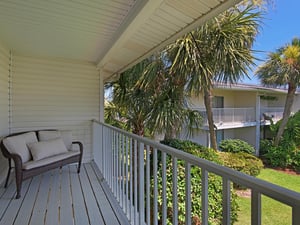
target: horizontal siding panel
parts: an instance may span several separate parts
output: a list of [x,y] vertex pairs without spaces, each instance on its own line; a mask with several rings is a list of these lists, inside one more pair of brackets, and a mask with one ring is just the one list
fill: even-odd
[[76,139],[82,141],[85,149],[84,154],[84,160],[87,161],[92,158],[91,131],[91,119],[99,119],[99,109],[100,111],[99,98],[100,89],[99,80],[99,74],[94,64],[84,62],[44,58],[35,58],[20,56],[15,56],[13,64],[12,101],[12,128],[13,132],[26,130],[47,129],[70,129]]
[[9,112],[9,102],[8,89],[9,69],[9,50],[7,49],[0,43],[0,125],[1,123],[0,130],[0,136],[2,136],[8,134],[9,130],[9,124],[8,120]]
[[[9,92],[8,88],[9,82],[9,66],[10,56],[8,48],[7,50],[0,42],[0,138],[1,140],[1,136],[6,136],[9,132]],[[1,155],[0,158],[0,183],[3,183],[7,169],[8,164],[5,158]]]

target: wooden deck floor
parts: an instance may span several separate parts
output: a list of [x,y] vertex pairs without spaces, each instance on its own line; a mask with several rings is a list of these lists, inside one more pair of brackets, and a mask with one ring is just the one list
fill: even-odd
[[23,182],[22,192],[22,196],[19,200],[14,199],[16,192],[14,179],[10,184],[8,188],[4,189],[2,184],[0,190],[0,225],[55,225],[59,224],[64,225],[94,225],[107,224],[112,225],[125,224],[129,224],[125,217],[120,211],[118,207],[109,194],[105,190],[105,184],[101,183],[101,176],[96,165],[93,163],[88,164],[83,164],[81,172],[78,176],[76,172],[76,165],[67,166],[61,169],[53,170]]

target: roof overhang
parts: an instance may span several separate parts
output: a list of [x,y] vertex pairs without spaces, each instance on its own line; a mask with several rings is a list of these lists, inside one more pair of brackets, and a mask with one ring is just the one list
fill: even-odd
[[[227,90],[242,91],[257,92],[263,94],[269,93],[269,94],[273,93],[274,94],[287,94],[287,89],[285,88],[278,88],[268,87],[260,85],[242,84],[223,84],[219,83],[214,85],[214,88],[218,90]],[[295,94],[298,94],[298,90],[297,93]]]
[[114,1],[108,0],[86,1],[74,0],[48,1],[32,0],[28,1],[20,0],[6,0],[0,2],[0,42],[17,54],[29,56],[71,59],[93,62],[97,65],[105,79],[121,72],[170,43],[177,38],[201,25],[206,21],[238,3],[241,0],[184,0],[124,0]]

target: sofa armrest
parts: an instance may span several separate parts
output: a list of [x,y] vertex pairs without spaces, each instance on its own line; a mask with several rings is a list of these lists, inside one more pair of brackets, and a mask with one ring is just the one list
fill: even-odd
[[83,146],[82,142],[78,141],[73,141],[72,144],[77,144],[79,147],[80,152],[80,156],[79,160],[78,165],[77,173],[80,173],[81,164],[82,160],[83,152]]
[[82,142],[78,141],[74,141],[71,143],[79,146],[80,154],[83,154],[83,146]]
[[19,169],[22,170],[22,166],[23,164],[21,156],[15,153],[12,154],[11,153],[9,158],[13,159],[16,171],[17,170]]

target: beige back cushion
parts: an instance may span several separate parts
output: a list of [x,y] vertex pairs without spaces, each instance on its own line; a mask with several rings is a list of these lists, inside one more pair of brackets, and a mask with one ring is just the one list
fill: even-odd
[[46,141],[55,139],[59,138],[63,138],[62,139],[65,145],[68,150],[72,150],[72,133],[73,132],[65,130],[67,131],[40,131],[38,132],[39,140],[42,141]]
[[15,136],[8,137],[3,140],[3,143],[9,152],[13,154],[14,153],[20,155],[23,163],[27,162],[32,159],[30,152],[27,145],[38,141],[35,133],[33,132],[29,132],[27,133]]
[[52,139],[47,141],[43,141],[32,143],[28,145],[31,153],[33,157],[33,160],[38,160],[43,159],[48,157],[57,155],[68,152],[68,151],[62,139],[63,138],[55,138],[57,139]]

